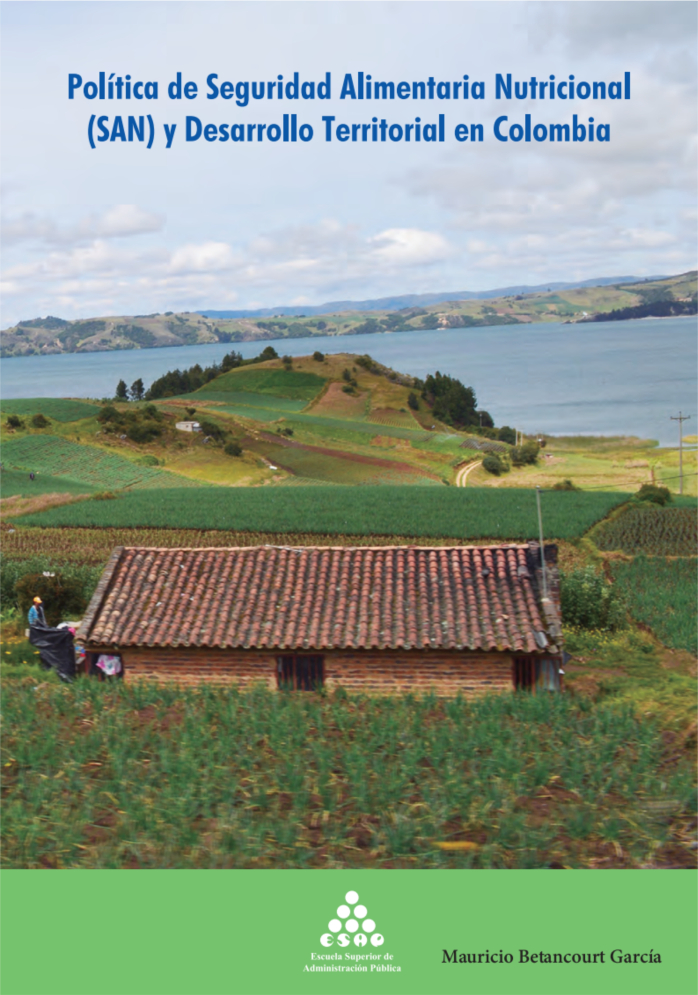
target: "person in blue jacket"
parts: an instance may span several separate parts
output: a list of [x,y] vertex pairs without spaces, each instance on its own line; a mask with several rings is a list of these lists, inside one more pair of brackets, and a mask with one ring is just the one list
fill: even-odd
[[46,621],[43,606],[42,599],[37,596],[33,599],[33,603],[28,612],[28,620],[30,626],[37,624],[46,625]]

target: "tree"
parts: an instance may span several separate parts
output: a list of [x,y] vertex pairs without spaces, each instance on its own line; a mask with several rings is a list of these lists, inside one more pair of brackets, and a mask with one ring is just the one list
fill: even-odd
[[417,397],[414,392],[410,392],[407,401],[409,408],[416,411],[419,410],[419,402]]
[[263,362],[279,358],[278,357],[278,354],[275,349],[271,346],[267,346],[260,354],[256,359],[257,362]]
[[432,407],[434,416],[451,425],[457,426],[479,425],[479,417],[476,411],[476,397],[473,389],[465,386],[458,380],[447,375],[442,375],[438,370],[434,375],[430,374],[425,378],[423,396]]
[[528,440],[523,445],[513,447],[510,454],[513,465],[518,467],[526,465],[531,465],[536,464],[540,449],[538,443],[532,440]]
[[224,448],[224,452],[228,455],[232,457],[238,457],[242,455],[242,449],[237,442],[231,441],[226,444]]
[[499,440],[514,446],[516,442],[516,433],[514,429],[508,426],[504,426],[499,429],[498,436]]
[[128,389],[125,382],[122,378],[118,383],[116,390],[115,397],[117,400],[124,401],[128,401]]
[[316,350],[313,354],[313,360],[317,362],[323,362],[325,357],[324,358],[324,354],[320,351]]
[[140,401],[144,398],[145,390],[142,378],[139,378],[131,385],[130,392],[131,399],[135,401]]

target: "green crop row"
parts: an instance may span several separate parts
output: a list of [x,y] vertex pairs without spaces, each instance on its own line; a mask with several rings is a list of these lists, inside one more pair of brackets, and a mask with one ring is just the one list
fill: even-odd
[[40,398],[24,399],[3,399],[0,405],[3,417],[13,413],[24,418],[39,413],[58,422],[71,422],[95,416],[99,412],[99,407],[86,401],[72,400],[60,398]]
[[27,471],[14,470],[3,468],[0,472],[0,497],[4,498],[19,495],[27,497],[50,493],[70,493],[79,494],[93,492],[95,488],[87,484],[80,483],[65,477],[41,474],[32,481]]
[[[22,524],[42,526],[90,526],[195,528],[279,532],[323,532],[328,534],[446,536],[474,540],[483,538],[534,539],[538,536],[535,491],[523,489],[408,487],[386,485],[381,487],[216,488],[203,487],[192,490],[161,490],[155,503],[147,493],[132,491],[112,501],[85,501],[48,510],[21,519]],[[546,538],[568,539],[579,537],[628,496],[617,493],[601,492],[547,492],[541,497]]]
[[[261,688],[246,694],[210,687],[187,691],[145,684],[108,686],[83,679],[67,690],[47,683],[37,692],[32,678],[12,682],[4,691],[3,783],[4,806],[2,859],[6,867],[160,868],[275,867],[468,867],[530,868],[551,866],[645,866],[675,844],[675,835],[690,816],[694,771],[690,757],[667,760],[660,729],[624,708],[581,703],[570,696],[493,695],[477,701],[391,696],[383,698],[274,693]],[[460,842],[455,852],[438,847]]]
[[52,435],[32,435],[6,441],[3,446],[3,464],[11,469],[33,472],[37,475],[35,483],[44,475],[64,478],[102,490],[117,489],[134,486],[162,485],[171,487],[192,486],[192,481],[128,460],[122,456],[93,446],[83,445]]
[[613,562],[611,566],[614,583],[621,591],[634,619],[649,626],[658,638],[666,645],[675,649],[685,649],[695,654],[698,650],[698,625],[696,611],[698,600],[697,562],[695,558],[686,558],[667,560],[657,557],[636,556],[631,563]]
[[629,507],[616,517],[602,524],[594,530],[593,539],[598,548],[605,551],[619,550],[632,555],[641,553],[660,556],[695,556],[698,552],[698,520],[695,507],[663,507],[638,505]]

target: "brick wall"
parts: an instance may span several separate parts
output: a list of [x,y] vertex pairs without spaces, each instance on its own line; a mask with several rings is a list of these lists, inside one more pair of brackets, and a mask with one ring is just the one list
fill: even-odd
[[[461,693],[470,696],[491,691],[512,691],[512,656],[505,653],[475,653],[407,651],[400,653],[395,651],[385,652],[334,651],[324,653],[325,686],[330,689],[341,686],[352,692],[386,693],[410,691],[424,693],[433,688],[437,694],[447,696]],[[121,653],[124,666],[124,678],[129,681],[147,679],[193,686],[203,681],[247,687],[263,681],[271,690],[277,687],[277,653],[272,651],[238,651],[192,648],[165,649],[149,648],[125,648]],[[103,652],[114,652],[114,648],[105,648]]]

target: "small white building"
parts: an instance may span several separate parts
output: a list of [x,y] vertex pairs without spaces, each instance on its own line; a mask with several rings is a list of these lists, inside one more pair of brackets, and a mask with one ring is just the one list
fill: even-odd
[[200,432],[201,428],[200,424],[196,421],[182,421],[176,423],[176,429],[181,431],[192,432]]

